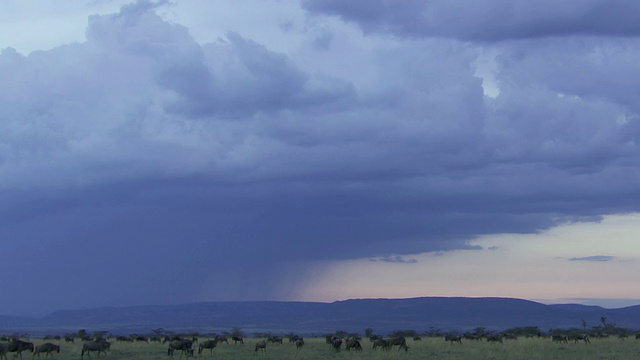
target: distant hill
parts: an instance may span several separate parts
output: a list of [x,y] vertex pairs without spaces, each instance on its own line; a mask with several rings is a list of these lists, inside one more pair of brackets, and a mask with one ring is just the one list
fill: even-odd
[[330,303],[261,301],[243,302],[214,302],[159,306],[106,307],[84,310],[70,310],[58,311],[40,318],[25,318],[0,316],[0,333],[29,332],[33,334],[80,330],[108,330],[118,334],[135,332],[143,333],[156,328],[178,331],[220,332],[236,327],[248,334],[259,332],[285,333],[291,331],[306,335],[319,334],[341,330],[361,333],[367,328],[373,328],[376,333],[386,333],[396,330],[415,330],[419,332],[436,329],[462,331],[482,327],[492,330],[497,330],[521,326],[537,326],[541,329],[582,327],[582,318],[591,326],[599,325],[601,317],[606,317],[609,323],[615,323],[620,327],[640,329],[640,306],[612,309],[574,304],[548,305],[521,299],[503,298],[425,297],[403,299],[355,299]]

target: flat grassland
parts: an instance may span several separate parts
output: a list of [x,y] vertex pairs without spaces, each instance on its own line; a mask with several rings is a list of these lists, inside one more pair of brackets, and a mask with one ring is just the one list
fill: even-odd
[[[255,343],[262,339],[245,339],[245,344],[220,344],[214,349],[212,354],[206,349],[198,356],[198,343],[194,344],[195,358],[220,359],[341,359],[443,359],[451,360],[461,359],[517,359],[521,360],[530,359],[548,360],[553,359],[573,359],[577,360],[592,359],[629,359],[640,358],[640,340],[629,339],[623,340],[616,338],[592,339],[590,344],[578,343],[558,344],[547,338],[521,338],[517,340],[505,340],[503,344],[483,341],[465,341],[461,344],[445,342],[443,338],[424,338],[420,341],[406,340],[410,350],[406,352],[395,347],[389,351],[373,350],[371,342],[367,339],[361,340],[363,351],[347,351],[343,349],[337,352],[330,348],[323,338],[305,339],[305,345],[299,350],[285,339],[284,344],[268,344],[266,353],[255,352]],[[113,341],[108,355],[93,353],[88,357],[85,353],[84,359],[124,360],[129,359],[151,360],[156,359],[171,359],[167,354],[168,346],[157,343],[125,343]],[[53,342],[61,345],[61,352],[53,354],[53,358],[61,360],[70,359],[76,360],[81,358],[82,343],[76,339],[76,343]],[[40,339],[30,339],[36,346],[45,342]],[[186,358],[176,351],[173,359]],[[32,355],[26,352],[23,358],[31,359]],[[34,358],[46,358],[44,354]],[[14,356],[7,353],[9,358]]]

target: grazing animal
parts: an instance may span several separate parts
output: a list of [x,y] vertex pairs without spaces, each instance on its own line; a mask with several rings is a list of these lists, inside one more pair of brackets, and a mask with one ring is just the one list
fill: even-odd
[[98,352],[98,355],[103,352],[106,356],[108,350],[110,350],[111,343],[105,340],[101,340],[97,341],[88,341],[83,343],[81,354],[82,359],[86,352],[90,357],[90,352]]
[[362,351],[362,347],[359,341],[355,339],[348,339],[345,344],[345,348],[348,352],[349,351],[352,349],[356,350],[357,351]]
[[203,349],[209,349],[211,355],[213,354],[213,350],[217,345],[217,341],[215,340],[209,340],[199,343],[199,347],[198,354],[201,355]]
[[561,343],[568,343],[568,336],[566,335],[553,335],[552,337],[552,341],[554,342]]
[[65,342],[70,343],[74,343],[75,341],[73,337],[68,336],[64,338]]
[[585,343],[590,343],[589,335],[587,334],[578,334],[572,336],[571,339],[574,340],[574,343],[579,343],[577,342],[582,341]]
[[569,336],[567,335],[552,335],[551,339],[552,339],[553,342],[562,343],[568,343],[569,339]]
[[372,350],[377,350],[378,347],[382,348],[384,350],[389,350],[391,347],[388,341],[382,338],[376,338],[373,343]]
[[144,336],[136,336],[135,339],[136,342],[145,342],[150,343],[150,341],[148,337]]
[[235,345],[236,344],[239,342],[242,344],[244,344],[243,337],[239,336],[232,336],[232,340],[233,340]]
[[298,350],[304,345],[304,341],[302,337],[299,337],[294,343],[296,347],[296,350]]
[[300,338],[301,338],[301,337],[297,335],[293,335],[291,336],[290,336],[288,341],[291,343],[293,343]]
[[30,342],[22,341],[17,339],[13,339],[12,341],[8,343],[7,347],[7,351],[15,353],[20,355],[21,360],[22,358],[22,352],[27,350],[33,353],[34,349],[34,344]]
[[397,345],[399,347],[398,350],[404,349],[406,353],[408,351],[408,347],[406,344],[406,340],[403,336],[399,336],[389,340],[389,345],[392,347]]
[[225,336],[217,335],[215,338],[216,341],[220,343],[224,342],[224,343],[228,344],[228,338]]
[[53,352],[59,353],[60,351],[60,346],[49,342],[44,344],[36,346],[34,351],[33,356],[38,355],[38,357],[40,357],[40,353],[46,353],[45,358],[47,358],[50,354],[51,356]]
[[171,342],[170,342],[167,353],[169,356],[173,356],[175,350],[180,350],[181,352],[181,358],[183,354],[186,354],[186,356],[193,355],[194,351],[192,347],[193,343],[193,340],[190,340],[184,339],[182,340],[175,340]]
[[254,354],[259,351],[260,349],[262,353],[266,353],[266,351],[267,341],[260,341],[256,343],[255,347]]
[[343,341],[341,338],[337,338],[336,336],[336,338],[332,340],[332,344],[331,345],[333,349],[337,352],[340,351],[341,346],[342,346]]
[[493,334],[487,336],[487,342],[496,343],[503,343],[503,339],[501,335]]
[[267,339],[267,341],[273,343],[277,343],[281,344],[283,343],[283,339],[281,337],[277,336],[269,336]]
[[462,344],[462,335],[447,334],[449,335],[445,335],[444,340],[450,342],[451,342],[452,345],[455,342]]

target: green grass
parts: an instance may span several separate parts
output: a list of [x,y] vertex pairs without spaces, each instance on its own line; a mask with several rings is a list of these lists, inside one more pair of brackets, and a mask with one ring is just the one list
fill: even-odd
[[[446,343],[442,338],[425,338],[419,341],[408,340],[409,352],[395,350],[385,351],[372,351],[370,342],[366,339],[361,342],[364,350],[360,352],[332,351],[323,338],[305,339],[305,346],[297,351],[294,345],[287,342],[283,344],[268,344],[266,354],[254,354],[255,343],[261,339],[247,339],[245,345],[221,344],[213,351],[212,357],[207,349],[203,351],[202,359],[318,359],[392,359],[444,359],[448,360],[487,359],[537,359],[541,360],[560,359],[573,359],[577,360],[592,359],[627,359],[640,358],[640,341],[630,339],[623,341],[616,338],[602,339],[593,339],[591,344],[578,343],[560,344],[553,343],[550,339],[523,339],[506,341],[502,344],[494,344],[485,342],[463,341],[463,345]],[[106,355],[91,354],[91,359],[117,360],[130,359],[150,360],[157,359],[171,359],[167,355],[167,346],[156,343],[123,343],[112,340],[111,351]],[[69,359],[80,359],[82,343],[69,344],[61,342],[61,353],[55,354],[54,359],[62,360]],[[39,339],[30,340],[37,345],[46,342]],[[24,359],[32,359],[31,354],[25,353]],[[181,355],[177,352],[173,359],[179,359]],[[199,358],[195,343],[196,353],[195,358]],[[10,360],[12,355],[7,355]]]

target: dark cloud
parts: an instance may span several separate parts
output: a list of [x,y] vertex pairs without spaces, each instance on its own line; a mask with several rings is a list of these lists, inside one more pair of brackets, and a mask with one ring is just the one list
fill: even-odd
[[[602,215],[639,210],[638,123],[635,39],[607,42],[591,38],[519,42],[496,47],[496,80],[501,94],[488,99],[474,66],[483,49],[447,39],[391,40],[356,53],[354,77],[368,80],[356,82],[328,71],[311,72],[313,58],[306,64],[232,31],[205,46],[195,42],[186,27],[165,21],[154,13],[157,3],[137,2],[112,15],[90,17],[86,41],[24,56],[7,48],[0,55],[0,233],[7,260],[0,263],[0,288],[29,283],[0,301],[6,311],[43,311],[63,307],[212,300],[287,298],[310,271],[310,262],[359,258],[411,262],[410,254],[473,248],[466,241],[481,234],[536,232],[569,220],[593,220]],[[327,48],[313,50],[326,55],[345,46],[347,40],[329,31]],[[35,282],[48,295],[46,305],[29,290]],[[342,56],[327,58],[326,70],[344,64]],[[318,33],[308,32],[307,44],[313,44]],[[366,17],[378,14],[375,2]],[[42,275],[64,280],[43,282]]]
[[596,262],[603,262],[612,261],[616,259],[617,258],[613,256],[599,255],[595,255],[597,256],[578,257],[570,258],[569,261],[586,261],[591,262],[595,261]]
[[619,36],[640,36],[640,26],[637,21],[640,11],[640,4],[631,0],[603,1],[561,1],[491,0],[475,1],[471,4],[461,1],[438,0],[434,1],[411,0],[398,3],[385,0],[359,1],[321,0],[304,0],[302,4],[306,10],[313,14],[334,15],[348,21],[357,23],[365,32],[390,33],[404,37],[420,38],[425,37],[446,37],[469,41],[491,42],[504,40],[576,35]]

